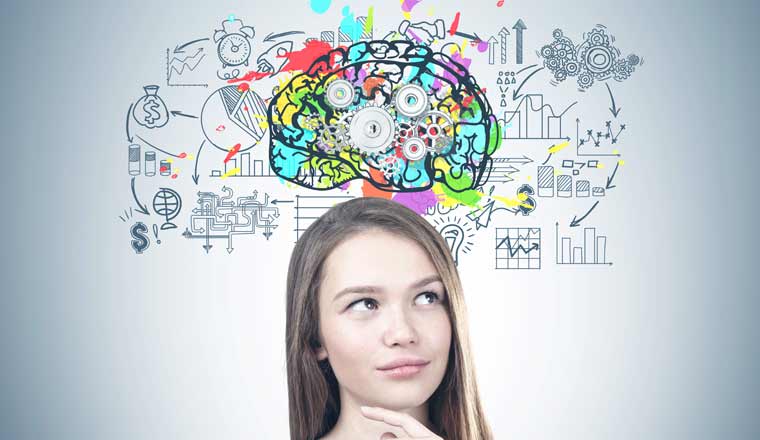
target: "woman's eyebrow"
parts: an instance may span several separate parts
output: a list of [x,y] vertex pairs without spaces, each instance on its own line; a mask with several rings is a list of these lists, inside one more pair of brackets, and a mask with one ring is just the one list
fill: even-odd
[[[378,286],[364,285],[362,286],[358,286],[348,287],[341,290],[334,296],[333,302],[337,301],[342,296],[351,293],[377,293],[382,292],[385,288]],[[425,277],[413,283],[409,287],[410,290],[422,287],[433,282],[443,282],[440,276],[436,274]]]

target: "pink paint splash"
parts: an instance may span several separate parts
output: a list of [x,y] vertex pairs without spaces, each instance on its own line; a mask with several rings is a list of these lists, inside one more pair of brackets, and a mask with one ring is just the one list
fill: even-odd
[[438,202],[438,197],[431,189],[423,192],[405,192],[397,193],[393,199],[395,201],[411,209],[420,215],[424,215],[428,208],[434,207]]
[[422,2],[422,0],[404,0],[403,4],[402,5],[402,11],[407,12],[411,12],[412,10],[417,4]]

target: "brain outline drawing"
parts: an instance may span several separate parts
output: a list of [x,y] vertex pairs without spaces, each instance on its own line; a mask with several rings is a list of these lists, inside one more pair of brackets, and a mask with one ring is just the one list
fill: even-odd
[[[498,122],[485,95],[465,66],[443,53],[405,41],[388,41],[376,40],[360,42],[347,47],[336,48],[316,59],[307,70],[294,76],[276,90],[267,111],[270,134],[269,158],[271,169],[281,178],[307,188],[319,190],[333,189],[355,179],[364,179],[380,190],[396,192],[415,192],[429,190],[437,181],[455,193],[479,188],[487,181],[493,153],[501,147],[501,134]],[[353,115],[368,107],[375,107],[391,114],[395,122],[394,142],[382,151],[369,152],[352,142],[350,136],[337,136],[337,140],[346,142],[326,149],[319,143],[321,132],[330,130],[332,140],[336,140],[335,132],[344,132]],[[421,122],[429,115],[442,113],[451,121],[450,137],[439,137],[441,144],[431,149],[421,159],[411,160],[403,154],[403,138],[399,138],[399,127],[403,127],[403,136],[414,136],[425,131]],[[429,109],[420,118],[407,117],[394,108],[394,92],[406,84],[414,84],[426,89]],[[350,81],[354,86],[354,101],[348,106],[337,107],[330,104],[326,92],[329,85],[338,79]]]

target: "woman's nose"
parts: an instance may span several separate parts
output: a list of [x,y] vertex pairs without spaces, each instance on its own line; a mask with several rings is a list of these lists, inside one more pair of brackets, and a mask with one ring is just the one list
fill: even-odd
[[387,326],[384,336],[385,342],[389,346],[398,344],[403,345],[417,342],[417,333],[413,323],[411,317],[407,311],[398,309],[394,309],[389,314]]

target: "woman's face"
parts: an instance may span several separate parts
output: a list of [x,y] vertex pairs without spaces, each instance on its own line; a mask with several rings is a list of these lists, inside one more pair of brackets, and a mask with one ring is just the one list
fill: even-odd
[[[360,404],[383,407],[394,410],[416,407],[425,403],[441,382],[446,370],[451,340],[451,328],[446,305],[446,292],[437,272],[425,250],[413,241],[385,231],[375,229],[357,234],[344,241],[332,251],[324,264],[324,277],[319,294],[320,329],[322,345],[317,352],[319,360],[327,358],[344,393]],[[420,358],[430,362],[412,376],[395,377],[379,368],[402,357]]]

